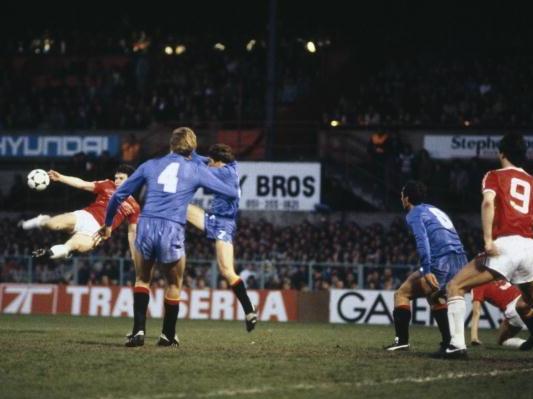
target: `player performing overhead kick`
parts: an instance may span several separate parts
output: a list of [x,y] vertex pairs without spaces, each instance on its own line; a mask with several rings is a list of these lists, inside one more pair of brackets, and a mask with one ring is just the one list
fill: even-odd
[[[97,198],[90,205],[83,209],[54,216],[41,215],[25,221],[21,221],[19,225],[25,230],[37,228],[58,231],[66,231],[72,234],[71,238],[63,244],[54,245],[50,248],[42,248],[33,252],[33,257],[43,257],[48,256],[52,259],[58,259],[68,257],[74,251],[82,253],[90,251],[96,246],[98,240],[95,240],[95,235],[104,221],[104,214],[110,198],[117,188],[134,172],[134,168],[125,164],[119,166],[115,172],[114,181],[106,180],[91,182],[75,177],[63,175],[53,170],[48,171],[49,176],[52,181],[60,182],[72,187],[95,193]],[[137,220],[140,212],[140,206],[133,197],[129,197],[122,205],[118,211],[119,216],[114,221],[112,228],[116,229],[126,218],[128,221],[128,239],[131,252],[136,233]]]
[[[516,308],[531,334],[533,334],[533,319],[530,315],[529,308],[533,303],[533,211],[531,197],[533,178],[520,167],[526,162],[527,145],[520,134],[507,133],[499,144],[499,158],[502,168],[490,171],[485,176],[482,183],[483,199],[481,209],[481,214],[484,244],[484,253],[476,257],[451,280],[447,287],[449,318],[452,340],[445,353],[445,358],[463,358],[467,357],[464,332],[465,308],[464,294],[471,289],[491,281],[504,278],[520,288],[523,300],[529,305],[526,309]],[[521,349],[532,349],[533,341],[531,337],[521,345]]]
[[150,160],[141,165],[137,170],[115,193],[109,202],[105,219],[105,226],[101,233],[104,239],[110,238],[114,218],[120,204],[130,195],[142,186],[146,184],[146,200],[140,216],[138,233],[135,242],[135,253],[137,273],[134,291],[134,325],[125,346],[143,346],[146,329],[146,314],[149,301],[150,278],[153,267],[156,263],[161,266],[166,276],[167,284],[165,291],[165,312],[162,332],[158,341],[158,346],[178,346],[179,342],[176,333],[176,326],[185,262],[185,230],[187,207],[197,189],[202,187],[231,198],[238,198],[238,186],[219,180],[205,164],[191,160],[191,154],[197,148],[196,136],[191,129],[184,127],[173,130],[170,140],[170,154],[160,158]]
[[411,181],[406,183],[401,193],[401,199],[403,207],[407,212],[406,221],[414,235],[421,266],[419,271],[413,272],[394,294],[394,308],[393,315],[396,334],[394,343],[384,348],[388,351],[409,350],[409,325],[411,317],[411,306],[410,301],[416,298],[427,297],[433,316],[437,322],[442,338],[439,353],[443,352],[449,344],[450,338],[446,304],[442,294],[445,286],[467,262],[463,246],[450,218],[441,210],[431,205],[423,203],[426,195],[426,186],[420,182]]
[[[239,198],[232,198],[215,193],[211,207],[208,212],[194,205],[188,205],[187,220],[197,228],[205,232],[208,239],[215,241],[215,246],[218,266],[221,274],[228,282],[240,302],[245,314],[246,328],[248,332],[253,330],[257,322],[257,314],[247,294],[246,287],[244,283],[235,272],[234,263],[234,251],[233,242],[236,231],[236,220],[239,204]],[[212,169],[214,174],[223,181],[229,182],[239,189],[239,177],[237,171],[237,163],[230,147],[223,144],[215,144],[209,148],[209,158],[199,156],[193,152],[193,159],[203,162],[207,162]]]
[[515,337],[525,326],[516,309],[525,309],[521,312],[527,312],[527,304],[521,298],[521,293],[519,289],[504,280],[500,280],[487,283],[472,289],[472,308],[471,331],[471,345],[481,345],[478,335],[479,322],[481,314],[482,303],[487,302],[500,309],[505,316],[501,322],[499,335],[497,341],[499,345],[516,348],[520,348],[522,344],[527,341],[523,339]]

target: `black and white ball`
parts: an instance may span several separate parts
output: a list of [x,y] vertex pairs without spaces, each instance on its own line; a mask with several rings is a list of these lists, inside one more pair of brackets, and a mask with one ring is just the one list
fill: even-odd
[[27,179],[27,183],[30,188],[39,191],[46,189],[50,183],[50,179],[47,172],[42,169],[34,169],[28,174]]

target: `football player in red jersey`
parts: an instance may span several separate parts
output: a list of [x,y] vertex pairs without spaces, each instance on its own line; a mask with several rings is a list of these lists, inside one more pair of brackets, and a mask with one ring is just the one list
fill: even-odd
[[[488,172],[483,180],[482,187],[483,198],[481,208],[481,214],[484,243],[484,251],[465,266],[447,285],[448,309],[448,316],[452,338],[449,346],[443,354],[444,358],[466,358],[466,347],[464,333],[464,322],[466,310],[463,294],[473,288],[494,280],[505,279],[519,287],[522,292],[522,297],[529,306],[533,305],[533,202],[531,198],[533,177],[526,172],[521,167],[526,161],[527,146],[522,136],[514,133],[507,133],[499,143],[499,158],[502,168]],[[533,319],[522,309],[516,309],[533,335]],[[520,348],[525,350],[533,348],[533,339],[529,338]]]
[[[66,231],[72,234],[71,238],[63,244],[55,245],[48,249],[39,249],[33,252],[34,257],[48,256],[52,259],[57,259],[68,257],[73,250],[82,253],[90,251],[99,243],[97,232],[104,223],[104,215],[110,198],[115,191],[134,171],[134,167],[124,164],[119,166],[115,172],[114,181],[108,180],[89,182],[76,177],[63,175],[51,169],[48,173],[52,181],[59,182],[83,190],[92,192],[96,194],[96,199],[84,209],[66,213],[51,217],[47,215],[40,215],[26,221],[22,221],[18,224],[25,230],[36,228],[47,229],[55,231]],[[135,239],[137,222],[140,212],[140,206],[133,197],[129,197],[120,207],[112,227],[115,230],[126,218],[129,224],[128,229],[128,237],[129,247],[132,254],[133,243]]]
[[521,293],[519,289],[504,280],[500,280],[487,283],[472,289],[472,308],[471,331],[471,345],[481,345],[478,335],[479,323],[482,303],[487,302],[498,308],[504,314],[504,318],[501,323],[497,344],[509,347],[518,348],[526,341],[520,338],[514,338],[525,326],[516,309],[527,309],[527,304],[521,298]]

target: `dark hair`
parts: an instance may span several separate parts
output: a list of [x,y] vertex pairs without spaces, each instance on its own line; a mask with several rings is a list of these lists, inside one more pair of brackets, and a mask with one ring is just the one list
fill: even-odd
[[116,173],[123,173],[129,176],[135,171],[135,168],[133,166],[126,164],[122,164],[118,166],[115,172]]
[[406,183],[402,189],[403,196],[408,198],[409,202],[414,205],[418,205],[425,201],[427,193],[427,189],[425,184],[419,181],[415,181],[411,180]]
[[507,160],[516,166],[522,166],[526,160],[527,146],[522,135],[518,133],[511,132],[504,135],[498,146],[499,151],[504,155]]
[[225,163],[229,163],[234,161],[235,157],[232,151],[231,147],[225,144],[213,144],[209,149],[208,154],[210,158],[217,162],[218,161]]

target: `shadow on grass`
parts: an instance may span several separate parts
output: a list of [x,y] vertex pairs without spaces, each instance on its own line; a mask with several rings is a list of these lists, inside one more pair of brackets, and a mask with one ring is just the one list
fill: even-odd
[[17,329],[3,328],[1,329],[0,330],[0,334],[45,334],[49,333],[49,330],[45,330],[27,329]]
[[111,342],[89,341],[91,340],[69,340],[71,341],[67,341],[70,343],[89,346],[93,346],[112,347],[121,348],[125,347],[123,343]]

